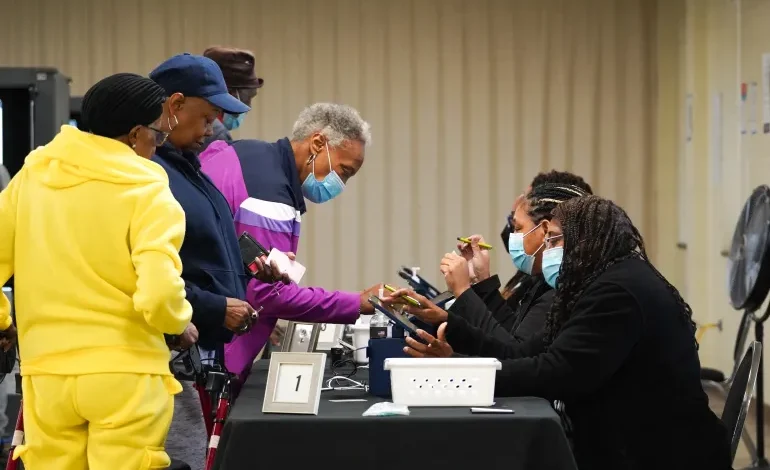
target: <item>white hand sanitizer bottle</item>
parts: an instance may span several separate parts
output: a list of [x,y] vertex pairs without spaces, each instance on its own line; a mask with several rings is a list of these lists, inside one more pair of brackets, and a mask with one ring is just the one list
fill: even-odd
[[[376,310],[370,321],[370,339],[380,339],[388,337],[390,320],[388,317],[378,310]],[[380,298],[384,297],[384,289],[380,287],[379,294]]]

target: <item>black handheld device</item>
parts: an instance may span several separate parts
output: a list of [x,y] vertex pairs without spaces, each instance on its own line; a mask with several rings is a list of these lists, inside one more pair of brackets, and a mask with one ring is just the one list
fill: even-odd
[[377,310],[384,314],[398,326],[409,333],[416,340],[425,343],[417,334],[418,327],[408,319],[405,314],[393,311],[385,306],[380,298],[376,296],[370,296],[368,300],[373,306]]
[[265,249],[262,245],[246,232],[243,232],[238,240],[242,260],[246,270],[252,276],[256,275],[257,271],[255,260],[258,258],[269,256],[269,251]]
[[446,303],[455,298],[453,293],[450,291],[445,291],[432,299],[432,302],[439,307],[443,308]]

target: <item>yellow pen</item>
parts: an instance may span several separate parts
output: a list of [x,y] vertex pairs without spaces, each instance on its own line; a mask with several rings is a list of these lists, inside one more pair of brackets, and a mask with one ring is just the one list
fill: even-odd
[[[490,250],[494,248],[490,245],[485,243],[479,243],[479,247],[488,250]],[[465,243],[470,244],[472,243],[470,239],[465,237],[458,237],[457,240],[462,242]]]
[[[410,296],[404,294],[403,298],[409,303],[415,306],[420,307],[421,307],[421,303],[417,300]],[[390,292],[395,292],[397,289],[394,287],[387,284],[386,285],[385,283],[384,288]]]

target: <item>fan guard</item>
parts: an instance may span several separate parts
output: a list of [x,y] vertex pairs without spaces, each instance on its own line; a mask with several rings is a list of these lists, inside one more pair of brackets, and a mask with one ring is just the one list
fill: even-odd
[[770,291],[770,256],[768,256],[768,243],[770,239],[770,187],[763,185],[756,188],[745,204],[738,219],[732,240],[728,264],[730,301],[733,307],[737,310],[755,311],[759,309]]

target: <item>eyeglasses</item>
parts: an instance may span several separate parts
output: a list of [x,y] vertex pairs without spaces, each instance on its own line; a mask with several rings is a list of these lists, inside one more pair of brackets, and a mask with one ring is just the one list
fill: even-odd
[[154,132],[155,138],[155,146],[158,147],[163,145],[166,141],[168,139],[169,133],[156,128],[152,126],[145,126]]
[[547,249],[554,248],[563,238],[563,234],[558,234],[560,235],[554,235],[550,237],[546,237],[544,240],[546,250]]

